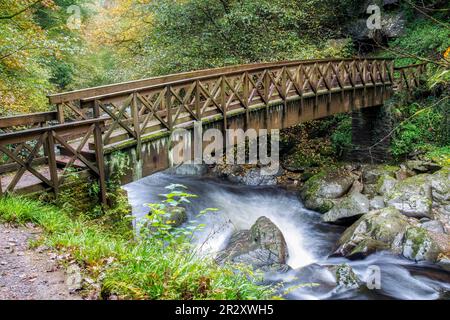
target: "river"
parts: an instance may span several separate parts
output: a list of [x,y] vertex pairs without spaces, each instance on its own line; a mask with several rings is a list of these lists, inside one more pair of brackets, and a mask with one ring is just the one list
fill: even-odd
[[[281,230],[285,238],[289,252],[288,265],[293,269],[287,273],[268,274],[266,280],[273,283],[282,281],[283,285],[279,293],[288,299],[450,299],[450,273],[427,263],[418,263],[386,253],[376,253],[362,260],[351,261],[345,258],[330,258],[337,240],[346,228],[323,223],[318,213],[305,209],[295,194],[276,186],[257,187],[232,184],[215,178],[196,176],[181,176],[161,172],[125,186],[133,209],[133,213],[138,219],[149,212],[146,203],[157,202],[162,199],[157,195],[167,192],[166,186],[176,183],[185,185],[191,193],[198,195],[187,208],[191,219],[202,209],[214,207],[220,211],[209,213],[197,220],[207,226],[196,235],[197,245],[205,252],[212,255],[225,247],[228,239],[235,230],[249,229],[260,216],[266,216]],[[380,288],[370,290],[364,284],[357,289],[337,290],[327,268],[322,266],[339,265],[343,263],[349,264],[360,279],[364,282],[374,267],[380,270]]]

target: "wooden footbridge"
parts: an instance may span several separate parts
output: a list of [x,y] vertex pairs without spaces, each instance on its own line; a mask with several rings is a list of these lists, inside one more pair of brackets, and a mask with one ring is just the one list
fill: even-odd
[[183,73],[62,93],[49,96],[49,103],[55,111],[0,118],[0,194],[15,193],[32,193],[47,190],[57,194],[69,174],[90,175],[98,179],[102,202],[106,201],[106,181],[114,169],[111,164],[116,150],[128,154],[130,169],[123,182],[129,182],[170,166],[168,137],[175,128],[192,128],[194,121],[201,121],[205,127],[230,128],[280,129],[341,112],[382,105],[395,89],[409,89],[419,85],[420,75],[426,67],[422,64],[395,69],[393,59],[375,59],[346,59],[291,61],[242,65]]

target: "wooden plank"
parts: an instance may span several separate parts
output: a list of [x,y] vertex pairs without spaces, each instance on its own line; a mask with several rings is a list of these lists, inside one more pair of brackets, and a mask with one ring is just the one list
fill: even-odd
[[24,126],[45,123],[51,121],[57,120],[57,114],[56,110],[51,112],[46,112],[29,114],[0,118],[0,129],[8,128],[16,126]]

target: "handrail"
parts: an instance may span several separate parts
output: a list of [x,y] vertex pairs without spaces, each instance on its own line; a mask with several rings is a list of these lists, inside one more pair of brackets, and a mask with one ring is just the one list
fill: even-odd
[[23,126],[43,123],[51,121],[57,120],[57,111],[52,111],[50,112],[44,112],[28,114],[5,117],[0,118],[0,129],[2,129],[17,126]]
[[65,124],[61,124],[44,127],[35,128],[12,132],[0,134],[0,144],[9,143],[13,143],[9,141],[13,141],[16,143],[29,140],[33,137],[38,136],[46,132],[55,131],[57,132],[60,131],[72,130],[81,127],[85,127],[94,124],[102,124],[108,119],[104,118],[95,118],[86,120],[67,123]]
[[424,66],[428,64],[427,62],[423,62],[421,63],[412,64],[408,65],[399,67],[394,67],[394,70],[400,70],[404,69],[415,68],[420,66]]
[[78,90],[57,94],[47,95],[51,104],[57,104],[67,102],[74,100],[79,100],[97,96],[101,96],[115,93],[119,91],[124,91],[143,88],[154,85],[182,80],[192,80],[197,77],[222,75],[226,73],[250,71],[255,71],[266,68],[282,66],[289,66],[297,64],[309,64],[325,62],[350,61],[377,60],[393,60],[393,58],[345,58],[302,60],[291,60],[276,62],[257,63],[208,69],[194,71],[167,75],[132,81],[113,84]]

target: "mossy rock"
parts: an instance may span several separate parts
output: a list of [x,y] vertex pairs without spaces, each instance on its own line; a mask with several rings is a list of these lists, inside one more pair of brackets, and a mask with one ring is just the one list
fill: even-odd
[[344,232],[338,242],[338,248],[334,254],[349,257],[357,257],[366,256],[374,252],[388,249],[395,252],[400,252],[402,238],[409,225],[407,218],[394,208],[391,207],[373,211],[364,215]]
[[431,175],[427,174],[421,174],[406,179],[402,181],[397,182],[391,190],[385,194],[385,202],[388,206],[392,206],[398,209],[402,213],[408,216],[419,218],[425,217],[432,218],[431,209],[432,209],[431,186]]
[[334,200],[346,194],[351,187],[355,179],[353,175],[347,171],[340,169],[340,170],[327,172],[323,171],[310,178],[304,185],[300,191],[299,195],[301,200],[303,201],[306,208],[323,213],[329,211],[334,205]]

